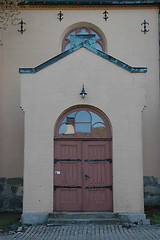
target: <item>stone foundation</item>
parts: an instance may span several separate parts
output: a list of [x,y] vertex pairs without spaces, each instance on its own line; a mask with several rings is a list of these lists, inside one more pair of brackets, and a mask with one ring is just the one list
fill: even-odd
[[48,219],[48,215],[50,214],[47,213],[25,213],[21,215],[21,220],[23,225],[33,225],[42,224],[46,224]]
[[160,178],[156,178],[152,176],[153,177],[146,177],[145,175],[144,180],[144,203],[145,207],[160,207]]
[[23,178],[0,178],[0,212],[9,211],[22,211],[23,193]]
[[[23,178],[0,178],[0,212],[7,211],[22,211],[23,195]],[[160,207],[160,178],[150,177],[146,177],[145,175],[144,180],[144,203],[145,207]]]

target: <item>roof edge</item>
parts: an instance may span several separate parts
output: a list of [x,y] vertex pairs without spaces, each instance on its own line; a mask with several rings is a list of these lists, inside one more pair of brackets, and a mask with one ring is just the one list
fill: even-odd
[[160,0],[25,0],[20,3],[22,5],[134,5],[159,4],[160,2]]
[[64,57],[69,55],[79,49],[83,47],[101,57],[105,59],[106,60],[110,61],[110,62],[115,64],[120,67],[132,73],[146,73],[147,71],[147,67],[133,67],[111,56],[104,52],[92,47],[87,44],[83,43],[81,43],[75,47],[71,48],[68,50],[56,56],[45,62],[34,68],[19,68],[19,72],[20,74],[29,73],[34,73],[38,72],[43,69],[55,63],[61,59],[65,58]]

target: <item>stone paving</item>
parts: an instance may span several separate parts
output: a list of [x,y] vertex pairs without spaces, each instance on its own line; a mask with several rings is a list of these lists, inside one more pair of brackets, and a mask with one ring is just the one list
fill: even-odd
[[134,240],[132,239],[139,240],[160,240],[160,226],[153,225],[155,226],[144,226],[132,227],[128,229],[120,225],[90,224],[69,224],[71,225],[55,226],[48,226],[44,225],[34,226],[28,227],[25,232],[20,232],[9,235],[0,235],[0,240],[11,240],[15,239],[20,240],[31,240],[29,239],[36,240],[123,240],[121,239],[128,240]]

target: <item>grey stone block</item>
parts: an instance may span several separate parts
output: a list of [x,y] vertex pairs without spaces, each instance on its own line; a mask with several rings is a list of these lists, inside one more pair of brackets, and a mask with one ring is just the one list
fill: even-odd
[[25,213],[21,215],[22,224],[25,225],[33,225],[42,224],[46,224],[48,219],[48,213]]
[[160,205],[160,196],[158,195],[152,196],[148,194],[147,195],[146,197],[145,195],[144,201],[144,205],[147,207],[159,207]]
[[160,178],[157,178],[157,184],[160,185]]
[[10,209],[17,209],[22,208],[22,200],[18,198],[14,197],[10,199],[9,200],[9,205]]
[[9,196],[13,196],[12,195],[11,187],[7,185],[3,185],[3,191],[1,193],[2,196],[6,196],[8,199]]
[[145,214],[137,213],[118,213],[118,215],[121,221],[124,222],[135,223],[140,224],[144,224],[142,225],[146,224],[150,224],[150,221],[146,219],[146,215]]
[[17,189],[17,187],[13,186],[11,186],[11,189],[12,193],[16,193]]
[[147,193],[149,193],[151,195],[160,195],[160,186],[156,185],[158,186],[152,185],[146,185],[144,188],[144,192]]
[[18,227],[17,232],[22,232],[23,230],[23,226],[19,226],[21,227]]
[[23,178],[8,178],[7,180],[7,184],[10,185],[20,185],[21,184],[22,186],[23,182]]
[[23,192],[23,178],[0,178],[0,211],[21,211],[22,209],[22,204],[23,198],[22,200]]
[[0,208],[4,207],[3,206],[3,201],[4,200],[0,199]]
[[145,176],[143,177],[144,183],[144,185],[149,184],[149,185],[152,184],[156,184],[155,178],[151,176],[147,177],[149,176]]
[[0,193],[3,192],[4,189],[4,185],[2,184],[0,184]]
[[3,202],[3,210],[8,210],[6,211],[10,210],[8,199],[5,199]]
[[21,196],[22,198],[23,194],[23,186],[19,186],[16,194],[17,196]]
[[17,223],[15,223],[13,224],[8,228],[12,231],[16,231],[18,228],[19,227]]
[[160,178],[150,177],[144,177],[144,203],[145,207],[159,207],[160,205]]
[[0,178],[0,183],[4,183],[5,182],[5,178]]

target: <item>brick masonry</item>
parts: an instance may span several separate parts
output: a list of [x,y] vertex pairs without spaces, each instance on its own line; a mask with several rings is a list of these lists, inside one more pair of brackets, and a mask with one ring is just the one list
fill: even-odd
[[[23,178],[0,178],[0,211],[22,211],[23,195]],[[150,177],[146,177],[145,175],[144,180],[144,203],[145,207],[159,207],[160,205],[160,178]]]

